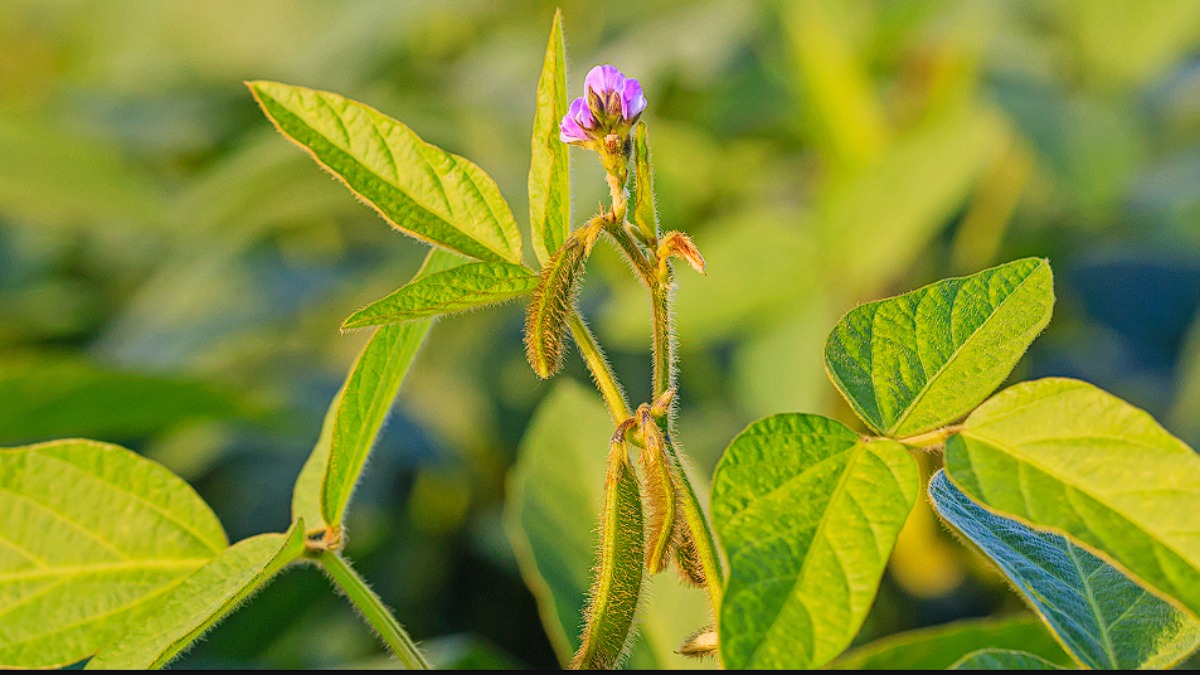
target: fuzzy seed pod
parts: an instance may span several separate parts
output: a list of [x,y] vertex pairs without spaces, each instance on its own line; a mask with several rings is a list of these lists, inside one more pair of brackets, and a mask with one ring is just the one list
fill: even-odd
[[574,308],[583,275],[588,248],[578,236],[572,235],[551,258],[541,272],[539,282],[526,309],[525,343],[527,359],[536,374],[543,379],[547,379],[556,373],[562,366],[568,317]]
[[643,405],[637,411],[639,429],[644,441],[644,448],[641,455],[645,471],[646,489],[645,495],[649,520],[647,531],[646,568],[653,575],[665,569],[675,544],[678,515],[678,495],[672,477],[663,439],[650,407]]
[[643,577],[644,538],[642,508],[637,477],[627,457],[625,443],[613,440],[605,489],[605,503],[602,517],[599,561],[585,614],[585,624],[581,646],[570,664],[572,669],[615,669],[625,654],[632,637]]
[[695,540],[681,512],[677,517],[676,526],[676,543],[674,560],[677,572],[682,580],[696,587],[703,588],[707,585],[706,576],[700,557]]

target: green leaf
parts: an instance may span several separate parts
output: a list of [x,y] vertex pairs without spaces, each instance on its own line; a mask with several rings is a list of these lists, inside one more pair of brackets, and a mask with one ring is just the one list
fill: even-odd
[[[292,506],[293,520],[304,519],[314,532],[324,529],[323,525],[339,526],[352,491],[375,439],[407,373],[432,324],[432,318],[377,329],[355,362],[342,389],[331,403],[324,420],[320,436],[303,468],[294,488]],[[420,279],[449,269],[461,261],[460,257],[447,252],[433,249],[413,279]]]
[[532,156],[528,182],[532,244],[539,262],[544,265],[566,240],[570,230],[570,178],[569,147],[559,139],[561,121],[567,112],[568,104],[562,13],[558,10],[555,15],[537,90],[536,110],[532,136]]
[[897,438],[919,434],[949,423],[969,412],[1003,382],[1027,348],[1048,323],[1054,302],[1052,273],[1045,259],[1026,258],[966,277],[943,280],[907,294],[859,306],[842,318],[829,336],[825,349],[826,367],[832,381],[862,419],[875,431]]
[[781,414],[755,422],[730,443],[715,472],[712,503],[713,522],[729,560],[729,576],[719,621],[720,651],[727,668],[814,668],[824,666],[850,644],[868,612],[896,538],[920,490],[918,466],[903,446],[891,440],[864,440],[843,424],[817,415]]
[[1000,649],[984,649],[969,654],[949,668],[959,670],[1063,670],[1068,669],[1050,662],[1038,656],[1023,651]]
[[657,237],[659,230],[659,224],[654,187],[650,150],[648,146],[646,126],[644,122],[640,122],[635,126],[633,143],[635,170],[635,182],[636,188],[633,212],[633,219],[643,233],[650,237]]
[[[597,394],[575,382],[560,378],[535,414],[520,445],[517,463],[508,479],[504,526],[518,558],[522,574],[537,600],[544,627],[561,662],[568,663],[579,647],[583,612],[596,559],[598,514],[602,511],[608,443],[615,428]],[[632,668],[715,668],[713,661],[696,661],[674,653],[687,637],[705,627],[708,600],[702,590],[683,587],[674,575],[660,574],[647,582],[640,623],[625,664]]]
[[208,505],[184,482],[163,467],[118,446],[86,440],[64,440],[0,451],[0,667],[29,668],[61,667],[86,658],[117,637],[185,577],[215,557],[228,544],[221,526]]
[[889,636],[850,651],[832,663],[831,668],[849,670],[939,670],[948,668],[971,652],[985,648],[1018,648],[1038,655],[1055,663],[1066,663],[1070,661],[1060,645],[1037,617],[1030,615],[1018,615],[1013,617],[963,620],[930,628],[920,629]]
[[[87,669],[158,669],[170,662],[208,630],[268,583],[287,565],[301,558],[304,552],[304,525],[300,520],[285,534],[265,534],[246,539],[230,547],[178,585],[146,616],[127,633],[105,648],[87,664]],[[262,626],[265,635],[271,627]]]
[[1043,618],[1082,665],[1092,669],[1166,669],[1185,658],[1200,645],[1200,623],[1144,589],[1117,570],[1060,535],[1038,531],[992,513],[970,500],[940,471],[931,479],[929,493],[939,515],[992,560]]
[[1067,379],[1051,378],[1014,385],[985,403],[968,417],[961,432],[947,440],[945,461],[948,477],[974,500],[1029,525],[1067,535],[1169,599],[1174,598],[1195,613],[1200,612],[1200,482],[1200,456],[1160,426],[1149,414],[1087,383]]
[[481,260],[521,263],[521,237],[511,212],[494,181],[480,168],[468,160],[423,142],[410,128],[367,106],[334,94],[272,82],[261,81],[246,83],[268,117],[284,135],[311,154],[314,159],[384,217],[394,227],[414,237]]
[[486,305],[504,302],[530,293],[538,285],[539,275],[520,264],[479,262],[460,266],[413,281],[387,296],[354,313],[342,325],[342,330],[400,323],[463,311]]

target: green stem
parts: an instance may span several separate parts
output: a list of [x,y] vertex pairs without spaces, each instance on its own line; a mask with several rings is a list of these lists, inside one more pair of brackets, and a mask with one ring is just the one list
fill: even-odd
[[[661,280],[653,271],[655,264],[644,256],[625,231],[625,237],[614,236],[634,266],[640,271],[645,270],[644,278],[650,290],[652,305],[653,327],[654,400],[658,399],[665,391],[673,386],[676,357],[672,336],[670,284],[671,276]],[[668,441],[667,448],[675,471],[683,486],[683,512],[696,544],[707,581],[706,586],[715,617],[719,617],[724,583],[724,573],[711,527],[686,468],[673,442]],[[668,415],[667,428],[669,439],[674,433],[674,411]]]
[[406,668],[416,670],[428,670],[432,668],[421,654],[413,641],[377,595],[372,591],[347,561],[334,551],[326,551],[316,557],[337,586],[342,590]]
[[[714,537],[706,515],[682,459],[673,442],[669,441],[666,446],[676,473],[683,488],[683,512],[694,539],[707,582],[705,586],[709,595],[715,617],[719,617],[724,581],[723,571]],[[655,276],[651,288],[653,324],[654,400],[674,386],[676,359],[672,332],[670,285],[671,278],[669,273],[665,280]],[[668,440],[674,432],[674,409],[668,413],[667,424]]]
[[620,424],[631,416],[630,408],[622,388],[595,338],[576,309],[568,317],[568,324],[582,356],[592,375],[596,385],[604,399],[615,424]]
[[651,287],[653,330],[653,401],[657,399],[674,386],[674,369],[676,364],[672,334],[670,286],[671,282],[669,278],[664,284],[656,280]]
[[655,274],[653,265],[640,248],[625,223],[610,223],[605,230],[612,238],[631,263],[642,282],[649,288],[653,287]]

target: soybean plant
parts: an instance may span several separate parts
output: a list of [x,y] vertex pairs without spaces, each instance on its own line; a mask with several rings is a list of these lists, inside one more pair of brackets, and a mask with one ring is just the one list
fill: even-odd
[[[435,319],[526,297],[526,358],[538,379],[555,376],[574,344],[594,380],[599,398],[568,382],[556,383],[530,425],[511,481],[506,521],[515,551],[563,664],[575,668],[665,665],[678,654],[731,668],[1164,668],[1177,664],[1200,646],[1200,457],[1146,413],[1089,384],[1059,377],[1016,383],[995,394],[1051,318],[1055,298],[1049,261],[1027,258],[851,309],[832,329],[824,349],[825,370],[858,419],[857,428],[820,415],[786,412],[751,423],[725,450],[709,486],[681,453],[676,418],[678,360],[671,316],[678,261],[704,274],[705,260],[688,234],[660,229],[643,86],[608,64],[588,72],[581,96],[568,103],[562,18],[556,15],[538,83],[529,175],[529,262],[521,229],[494,181],[476,164],[424,142],[412,129],[371,107],[332,93],[261,80],[246,84],[270,122],[394,228],[433,247],[409,283],[348,316],[341,328],[373,330],[326,415],[319,439],[294,486],[291,527],[231,544],[212,511],[180,477],[124,448],[91,440],[62,440],[0,451],[0,667],[55,668],[88,659],[87,668],[157,668],[173,660],[212,626],[293,563],[319,565],[406,668],[429,667],[420,649],[347,559],[346,509],[385,417]],[[1033,612],[1015,618],[963,622],[895,637],[847,651],[867,617],[900,531],[923,493],[947,526],[1008,579]],[[646,292],[652,365],[648,399],[632,405],[576,303],[595,246],[613,245]],[[584,219],[572,216],[570,147],[602,166],[610,200]],[[914,454],[932,453],[945,467],[924,478]],[[647,588],[665,589],[647,611]],[[684,601],[669,588],[699,587]]]

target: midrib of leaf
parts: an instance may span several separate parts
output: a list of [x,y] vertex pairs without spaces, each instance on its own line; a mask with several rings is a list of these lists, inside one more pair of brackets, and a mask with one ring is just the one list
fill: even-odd
[[1081,583],[1085,591],[1085,597],[1096,621],[1097,627],[1103,640],[1103,647],[1109,659],[1109,667],[1116,668],[1119,664],[1119,660],[1116,654],[1109,631],[1110,625],[1114,625],[1118,622],[1113,620],[1112,624],[1106,623],[1102,610],[1096,600],[1091,581],[1091,575],[1085,576],[1073,546],[1067,545],[1066,551],[1074,568],[1078,572]]
[[[1067,487],[1092,499],[1106,508],[1111,514],[1130,525],[1157,545],[1151,548],[1163,579],[1173,586],[1169,594],[1165,588],[1160,597],[1186,612],[1193,612],[1173,596],[1179,593],[1173,580],[1168,577],[1159,558],[1158,547],[1165,549],[1184,561],[1189,561],[1188,557],[1183,555],[1167,542],[1161,540],[1154,531],[1146,528],[1142,523],[1131,518],[1091,492],[1047,469],[1035,461],[1020,456],[1009,446],[965,430],[962,435],[972,437],[1004,452],[1019,465],[1027,465]],[[1083,541],[1063,528],[1033,522],[1028,518],[997,510],[986,504],[980,505],[999,516],[1014,520],[1034,529],[1062,535],[1128,576],[1138,581],[1139,585],[1156,585],[1146,583],[1144,579],[1108,554],[1089,542]],[[1084,518],[1068,497],[1066,501],[1077,518],[1084,523],[1090,533],[1099,538],[1099,534],[1090,522]],[[1023,489],[1021,493],[1026,512],[1033,511],[1028,495]],[[947,474],[961,491],[960,486],[948,472]],[[966,445],[967,453],[971,453],[970,445]],[[1178,534],[1192,534],[1186,532]]]
[[14,572],[0,572],[0,585],[14,581],[34,580],[44,578],[49,579],[65,575],[90,575],[131,570],[171,570],[203,565],[208,562],[210,558],[179,558],[177,559],[152,559],[142,560],[130,559],[122,562],[100,563],[85,565],[53,566],[43,565],[36,570],[30,570]]
[[[835,461],[841,458],[853,448],[835,453],[818,461],[775,487],[759,495],[755,495],[752,501],[731,514],[729,527],[738,527],[737,522],[753,506],[753,502],[767,499],[780,492],[791,487],[794,482],[802,480],[817,469]],[[794,434],[794,439],[801,439],[810,438],[839,440],[829,434],[816,433]],[[773,434],[765,433],[749,437],[757,437],[768,438]],[[861,445],[859,441],[846,438],[845,440],[856,445]]]
[[[1006,304],[1013,298],[1041,267],[1045,263],[1038,263],[1012,290],[1002,301],[993,308],[986,319],[973,331],[966,338],[945,363],[937,369],[931,377],[927,377],[925,383],[914,398],[892,425],[885,431],[885,435],[892,435],[897,429],[901,428],[909,415],[914,411],[940,375],[948,369],[961,355],[981,331],[988,326]],[[950,315],[953,316],[953,308],[961,295],[963,286],[956,290],[954,297],[950,303]],[[874,334],[874,321],[876,317],[872,316],[872,331]],[[918,362],[924,367],[918,354]]]
[[172,582],[165,584],[154,591],[138,597],[132,601],[98,614],[90,616],[70,624],[61,626],[53,630],[27,637],[19,641],[8,643],[5,648],[10,648],[26,644],[74,629],[130,610],[157,598],[173,589],[185,580],[187,575],[184,575]]
[[[469,289],[451,299],[442,299],[438,302],[425,305],[419,308],[421,315],[411,320],[414,320],[441,313],[439,310],[461,302],[468,302],[476,299],[490,297],[498,294],[492,290],[506,282],[510,282],[521,277],[506,277],[502,279],[474,273],[471,278],[476,279],[486,279],[490,281],[488,285],[481,288]],[[384,318],[393,314],[418,311],[412,308],[389,308],[366,316],[367,319],[378,318]],[[516,292],[509,291],[504,293],[507,297],[489,302],[488,304],[498,304],[510,301],[529,291]],[[386,297],[357,312],[351,319],[385,301]],[[522,265],[522,269],[528,272],[529,278],[537,278],[537,273]],[[463,312],[471,308],[462,308]],[[355,321],[353,325],[362,325]]]
[[[845,469],[835,485],[819,523],[814,533],[804,559],[798,572],[795,577],[786,597],[793,598],[814,557],[812,553],[818,542],[824,538],[824,532],[830,518],[826,517],[830,507],[840,497],[856,463],[866,449],[866,443],[859,442],[845,452],[850,453]],[[762,647],[767,641],[768,634],[774,630],[778,623],[779,616],[787,602],[777,604],[767,629],[763,631],[750,656],[746,663],[754,663]],[[808,645],[815,652],[816,636],[815,624],[807,603],[802,600],[798,603],[809,617],[807,624],[809,631]],[[845,578],[845,568],[832,546],[831,552]],[[872,539],[876,539],[873,528],[870,528]],[[831,459],[837,455],[822,461]]]
[[[439,221],[457,235],[467,239],[494,254],[498,260],[514,262],[510,255],[496,250],[491,244],[475,238],[461,230],[440,213],[362,163],[347,149],[313,127],[278,99],[252,87],[254,95],[269,99],[292,118],[294,122],[304,127],[315,136],[321,138],[342,155],[344,159],[390,188],[395,190],[415,206]],[[319,165],[338,180],[360,200],[376,211],[385,221],[413,237],[437,247],[447,248],[446,244],[437,241],[426,234],[400,224],[395,221],[370,199],[355,188],[336,170],[317,155],[315,151],[296,139],[275,120],[273,115],[267,115],[281,133],[308,154]],[[424,148],[419,148],[426,165],[423,169],[434,178],[439,189],[445,197],[441,178],[429,163]],[[474,190],[479,194],[474,178],[466,174]],[[372,107],[358,103],[372,112],[384,116]],[[490,213],[495,216],[486,198],[483,203]],[[324,96],[311,89],[319,100],[324,101]],[[335,113],[341,127],[345,128],[341,116]],[[454,154],[445,153],[457,166]],[[451,249],[458,254],[472,255],[468,252]],[[368,119],[372,129],[376,128],[375,121]],[[508,240],[501,228],[501,239]],[[427,144],[414,138],[417,143]],[[326,107],[332,108],[326,101]]]
[[37,457],[50,459],[66,466],[78,473],[121,493],[128,495],[146,506],[166,520],[176,525],[214,554],[219,553],[223,546],[214,548],[205,538],[192,527],[154,503],[145,498],[77,465],[48,453],[39,453]]
[[110,551],[121,560],[133,560],[127,554],[119,549],[112,543],[95,533],[87,529],[84,525],[73,520],[49,506],[36,500],[29,496],[0,486],[0,492],[5,492],[20,500],[24,501],[35,507],[49,514],[55,519],[71,527]]

